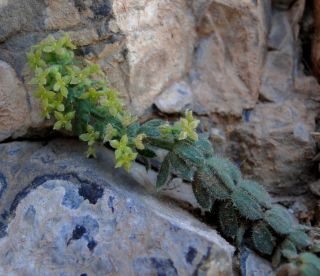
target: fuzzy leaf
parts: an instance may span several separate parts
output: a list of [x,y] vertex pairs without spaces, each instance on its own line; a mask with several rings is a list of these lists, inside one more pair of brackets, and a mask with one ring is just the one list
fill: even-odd
[[319,276],[320,274],[320,270],[316,268],[313,264],[302,264],[299,268],[299,276]]
[[192,188],[196,199],[200,206],[205,210],[211,210],[213,203],[213,201],[209,193],[205,182],[203,182],[201,178],[197,177],[196,176],[194,180],[192,183]]
[[242,223],[237,231],[236,240],[236,245],[239,249],[242,245],[242,244],[246,230],[246,226],[243,224]]
[[251,196],[257,200],[259,204],[266,208],[270,209],[272,206],[271,198],[270,197],[268,193],[262,186],[257,183],[253,181],[247,180],[242,180],[239,185],[241,188],[248,192]]
[[212,170],[212,173],[218,177],[227,188],[231,191],[235,189],[235,185],[233,180],[230,174],[230,169],[228,161],[221,158],[214,157],[207,160],[206,161],[208,165]]
[[214,152],[213,147],[209,140],[204,138],[201,137],[203,136],[199,136],[199,140],[195,142],[195,146],[202,152],[205,157],[209,157],[213,156]]
[[162,162],[159,173],[158,173],[156,185],[157,190],[160,190],[163,186],[167,184],[170,178],[170,172],[171,166],[169,158],[169,156],[167,155],[163,162]]
[[128,125],[127,131],[127,135],[130,137],[136,137],[139,129],[140,128],[140,124],[136,122],[137,123],[134,123],[129,126]]
[[258,251],[264,254],[271,255],[273,251],[275,239],[265,223],[261,222],[255,225],[254,226],[252,232],[252,239],[255,246]]
[[281,245],[281,252],[284,257],[288,259],[295,258],[297,255],[297,250],[294,244],[288,239],[286,239]]
[[299,249],[302,249],[311,245],[311,241],[309,237],[305,232],[300,230],[293,231],[295,232],[290,233],[289,238]]
[[184,141],[179,141],[175,146],[173,151],[176,154],[182,159],[186,162],[189,162],[194,165],[198,167],[202,165],[204,162],[204,157],[202,153],[192,144],[188,142]]
[[240,189],[237,189],[232,193],[231,198],[233,203],[235,207],[240,213],[242,216],[250,220],[258,220],[262,218],[263,217],[263,213],[261,208],[259,204],[248,194],[244,191]]
[[228,160],[225,160],[228,165],[228,171],[230,176],[236,185],[237,184],[241,181],[242,175],[241,177],[241,173],[238,167]]
[[139,133],[144,133],[149,137],[159,138],[161,136],[161,132],[160,132],[159,128],[164,122],[164,121],[156,119],[157,120],[151,120],[143,124],[140,128]]
[[307,264],[311,264],[315,266],[318,271],[320,272],[320,258],[319,258],[314,254],[307,252],[300,254],[300,259],[303,263]]
[[204,167],[205,168],[199,168],[196,173],[195,176],[198,180],[204,183],[202,184],[206,186],[209,193],[214,199],[220,200],[224,200],[228,198],[229,198],[229,193],[225,186],[224,186],[222,182],[216,175],[212,175],[208,168]]
[[281,258],[282,256],[280,247],[279,247],[277,248],[276,248],[275,252],[272,257],[272,265],[274,268],[278,267],[281,261]]
[[222,202],[219,207],[219,224],[222,232],[225,236],[230,238],[234,238],[237,236],[239,227],[238,222],[237,213],[235,209],[233,207],[231,202]]
[[176,174],[183,179],[188,181],[192,181],[193,179],[194,172],[191,166],[185,162],[185,161],[175,154],[174,153],[170,153],[169,155],[171,164]]
[[280,234],[285,234],[283,235],[289,234],[292,230],[292,223],[286,209],[280,206],[275,206],[271,209],[265,212],[264,220],[273,228],[273,230]]

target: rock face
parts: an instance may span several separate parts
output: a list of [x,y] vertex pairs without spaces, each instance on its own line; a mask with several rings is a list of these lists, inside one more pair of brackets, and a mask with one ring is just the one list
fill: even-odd
[[29,106],[27,100],[27,93],[22,84],[17,77],[15,72],[12,67],[8,64],[0,60],[0,140],[3,140],[11,136],[17,136],[25,134],[27,125],[30,124],[30,119]]
[[[45,126],[44,122],[39,116],[39,108],[31,96],[32,87],[25,85],[30,77],[25,64],[25,54],[30,46],[51,34],[58,35],[61,30],[67,32],[78,46],[77,54],[100,64],[107,74],[112,86],[119,90],[131,110],[139,115],[151,113],[154,102],[163,113],[179,112],[188,105],[200,116],[210,122],[208,132],[224,133],[224,144],[220,145],[228,156],[239,163],[244,173],[250,177],[262,181],[271,192],[278,193],[294,191],[299,194],[308,187],[304,184],[312,179],[311,169],[314,144],[309,133],[314,131],[319,105],[320,86],[312,76],[306,76],[302,64],[302,50],[300,44],[300,28],[306,4],[306,0],[276,0],[256,1],[222,0],[127,0],[107,1],[61,0],[57,1],[13,0],[0,2],[0,60],[7,63],[16,71],[14,81],[19,88],[23,82],[27,91],[16,93],[27,93],[26,121],[22,124],[24,131],[20,132],[21,121],[12,110],[4,118],[12,118],[13,127],[0,127],[0,140],[23,133],[28,130]],[[22,99],[1,89],[0,99],[11,95],[10,104]]]
[[14,142],[0,145],[2,156],[0,163],[0,211],[1,215],[0,228],[0,275],[146,275],[231,275],[233,248],[214,231],[177,207],[163,196],[161,200],[148,194],[144,188],[119,171],[114,171],[114,164],[107,151],[99,150],[98,160],[87,160],[83,155],[84,145],[80,145],[71,140],[56,140],[45,146],[40,143]]

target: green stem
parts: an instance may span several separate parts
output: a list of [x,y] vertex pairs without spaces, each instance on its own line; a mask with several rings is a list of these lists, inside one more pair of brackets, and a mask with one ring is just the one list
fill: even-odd
[[173,149],[174,143],[172,143],[168,141],[160,139],[154,138],[148,138],[148,140],[150,143],[152,145],[156,147],[170,151],[174,150]]

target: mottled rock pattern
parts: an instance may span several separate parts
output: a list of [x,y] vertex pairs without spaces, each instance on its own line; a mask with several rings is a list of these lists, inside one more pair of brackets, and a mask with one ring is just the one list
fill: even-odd
[[115,171],[113,161],[109,153],[100,148],[97,160],[87,160],[83,155],[84,145],[71,140],[55,140],[46,145],[39,143],[15,142],[0,145],[2,156],[0,163],[0,275],[33,275],[177,275],[231,275],[233,248],[213,230],[202,224],[164,197],[160,199],[147,193],[145,189],[124,174],[121,170]]
[[248,248],[245,247],[241,249],[240,258],[240,264],[242,275],[251,276],[275,276],[276,274],[270,262],[269,262],[265,259],[262,258]]

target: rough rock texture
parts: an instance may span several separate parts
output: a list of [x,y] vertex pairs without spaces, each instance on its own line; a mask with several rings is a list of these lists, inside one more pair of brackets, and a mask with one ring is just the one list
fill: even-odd
[[15,72],[12,67],[8,64],[0,60],[0,141],[5,139],[11,136],[17,136],[25,134],[26,128],[25,126],[29,124],[30,118],[29,108],[27,100],[27,93],[22,84],[17,77]]
[[187,108],[192,109],[193,99],[193,95],[191,90],[189,86],[186,82],[181,82],[179,83],[175,83],[167,89],[159,96],[156,98],[155,103],[156,107],[162,112],[169,114],[173,114],[182,112],[183,110]]
[[267,15],[268,10],[264,8],[264,4],[261,2],[229,0],[227,1],[208,1],[200,5],[194,1],[194,7],[197,20],[198,39],[193,61],[193,67],[190,76],[194,92],[199,101],[209,113],[219,113],[240,116],[243,109],[253,108],[258,98],[258,92],[264,57],[268,26]]
[[214,231],[177,207],[167,197],[156,198],[147,193],[144,188],[120,171],[113,171],[114,163],[107,151],[99,150],[98,160],[87,160],[83,155],[84,146],[71,140],[55,140],[46,145],[40,143],[14,142],[0,145],[1,158],[0,163],[0,275],[189,275],[231,275],[233,248]]
[[[163,112],[180,112],[182,107],[172,108],[173,99],[177,101],[176,87],[184,83],[189,87],[188,102],[185,97],[178,103],[190,103],[196,113],[209,122],[207,130],[212,133],[223,133],[223,140],[219,145],[229,157],[237,162],[245,174],[264,183],[269,190],[275,193],[293,192],[300,194],[308,187],[304,184],[313,178],[311,171],[314,143],[309,133],[315,130],[315,119],[319,110],[320,88],[314,77],[305,75],[302,60],[305,64],[300,39],[306,0],[267,0],[263,1],[231,0],[119,0],[115,1],[103,0],[61,0],[57,1],[14,0],[0,2],[0,59],[14,67],[18,78],[15,83],[27,82],[30,77],[25,64],[25,53],[30,46],[44,38],[50,33],[58,36],[61,30],[68,32],[79,48],[77,54],[100,64],[108,75],[111,85],[118,89],[132,111],[138,114],[151,114],[152,105],[162,99],[161,108]],[[39,116],[37,103],[31,96],[32,87],[26,85],[30,120],[24,124],[24,129],[42,128],[45,124]],[[1,138],[15,135],[15,129],[9,129]],[[17,98],[12,94],[12,103]],[[7,118],[15,118],[10,113]]]

